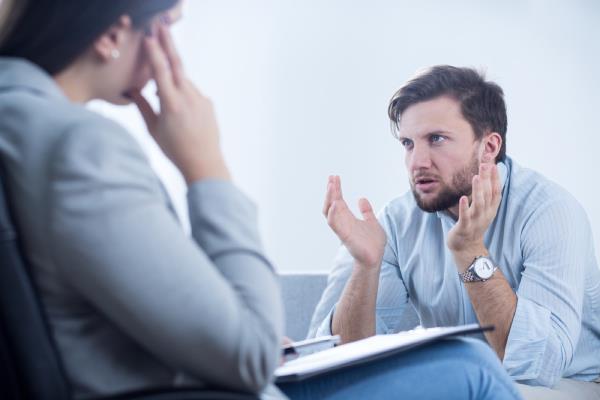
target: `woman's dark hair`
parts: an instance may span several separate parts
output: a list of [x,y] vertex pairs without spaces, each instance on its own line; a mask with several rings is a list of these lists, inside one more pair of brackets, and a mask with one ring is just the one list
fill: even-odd
[[502,88],[494,82],[484,80],[486,76],[473,69],[442,65],[429,68],[409,81],[395,93],[390,102],[388,109],[388,115],[392,123],[392,130],[396,136],[401,119],[402,113],[410,106],[417,103],[427,101],[443,95],[449,96],[460,102],[462,115],[470,124],[475,134],[478,139],[491,132],[497,132],[502,138],[502,145],[496,161],[501,161],[505,159],[506,149],[507,114]]
[[52,76],[60,72],[88,49],[97,38],[101,35],[123,15],[127,15],[131,18],[133,26],[138,28],[142,27],[154,16],[175,6],[178,0],[14,0],[11,5],[0,44],[0,56],[24,58],[39,66]]

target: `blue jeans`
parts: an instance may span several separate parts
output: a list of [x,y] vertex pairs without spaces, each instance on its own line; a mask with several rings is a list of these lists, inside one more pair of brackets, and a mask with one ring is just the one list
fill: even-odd
[[495,353],[484,343],[475,339],[448,339],[377,361],[340,370],[299,382],[279,384],[279,388],[292,400],[311,399],[343,400],[356,399],[444,399],[448,400],[485,399],[521,399],[519,392],[504,369]]

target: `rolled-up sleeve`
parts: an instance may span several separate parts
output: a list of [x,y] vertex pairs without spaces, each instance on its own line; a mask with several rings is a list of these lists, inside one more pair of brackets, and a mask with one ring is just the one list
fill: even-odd
[[555,385],[571,362],[580,335],[584,293],[584,269],[587,262],[593,256],[592,233],[586,215],[581,206],[570,195],[564,194],[535,210],[522,231],[521,237],[523,260],[522,276],[517,292],[517,306],[508,339],[503,364],[509,374],[516,380],[527,384],[551,387]]

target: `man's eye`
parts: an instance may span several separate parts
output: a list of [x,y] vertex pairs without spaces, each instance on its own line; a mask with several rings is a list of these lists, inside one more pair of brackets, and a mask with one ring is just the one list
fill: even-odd
[[431,135],[430,139],[432,143],[436,143],[443,142],[445,139],[446,138],[440,135]]
[[400,141],[403,147],[407,148],[411,146],[412,142],[411,140],[407,139],[403,139]]

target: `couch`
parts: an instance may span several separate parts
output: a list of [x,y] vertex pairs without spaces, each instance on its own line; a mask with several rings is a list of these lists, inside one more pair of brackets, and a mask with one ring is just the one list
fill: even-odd
[[286,336],[295,341],[306,339],[311,318],[314,310],[327,284],[327,271],[320,272],[281,272],[279,273],[285,312],[285,328],[284,332]]

